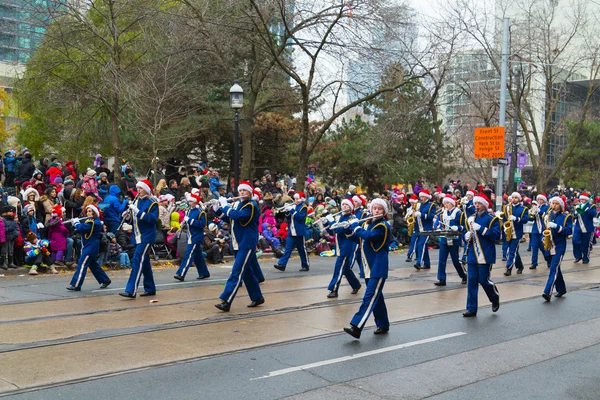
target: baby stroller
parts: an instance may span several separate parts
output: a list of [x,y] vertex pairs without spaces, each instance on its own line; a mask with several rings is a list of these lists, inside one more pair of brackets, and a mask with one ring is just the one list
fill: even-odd
[[166,236],[163,230],[159,227],[157,227],[156,234],[156,240],[151,249],[153,255],[155,260],[157,261],[161,258],[165,258],[169,260],[173,259],[172,251],[169,247],[167,243]]

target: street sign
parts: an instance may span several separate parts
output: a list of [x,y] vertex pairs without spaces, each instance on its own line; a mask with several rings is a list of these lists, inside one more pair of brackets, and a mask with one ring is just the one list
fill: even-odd
[[498,161],[498,165],[502,165],[505,166],[509,164],[509,159],[505,158],[499,158]]
[[498,178],[498,174],[499,168],[498,166],[493,166],[492,169],[492,177],[493,179],[497,179]]
[[477,159],[488,158],[503,158],[505,154],[504,149],[504,127],[487,127],[483,128],[474,128],[474,157]]
[[517,168],[515,168],[514,171],[514,182],[518,183],[521,182],[521,169]]

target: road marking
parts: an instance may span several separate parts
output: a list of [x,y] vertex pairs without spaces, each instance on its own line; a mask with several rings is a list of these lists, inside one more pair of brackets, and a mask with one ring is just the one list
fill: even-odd
[[[156,287],[166,286],[177,285],[181,285],[195,283],[199,283],[200,280],[194,280],[196,281],[178,282],[159,284],[155,284]],[[124,287],[122,288],[118,288],[102,289],[92,290],[92,292],[104,292],[121,290],[125,290],[126,288]],[[203,281],[212,282],[227,281],[227,279],[207,279]]]
[[459,336],[466,335],[466,332],[457,332],[449,334],[420,340],[370,351],[342,357],[289,368],[273,371],[264,376],[250,379],[251,380],[256,380],[278,376],[290,373],[319,367],[344,362],[374,355],[406,348],[422,344],[430,343],[434,342]]

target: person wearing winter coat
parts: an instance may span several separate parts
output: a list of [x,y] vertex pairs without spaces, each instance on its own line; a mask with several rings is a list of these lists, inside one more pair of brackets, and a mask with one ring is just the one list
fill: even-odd
[[45,174],[49,177],[48,182],[53,183],[56,177],[63,177],[63,171],[62,171],[60,163],[56,162],[52,162],[50,165],[50,169],[49,167]]
[[25,254],[25,263],[31,266],[29,273],[29,275],[38,275],[37,269],[40,266],[48,268],[51,274],[59,274],[52,263],[48,240],[41,240],[34,234],[31,231],[27,236],[24,248]]
[[46,189],[46,185],[43,180],[43,176],[42,172],[38,169],[36,169],[32,177],[29,182],[30,182],[32,187],[37,190],[38,194],[40,194],[40,195],[44,193]]
[[82,208],[85,198],[83,195],[83,189],[75,189],[70,197],[69,195],[68,199],[65,195],[65,201],[64,205],[66,210],[64,214],[65,214],[65,219],[67,220],[78,217],[82,214]]
[[46,189],[45,195],[40,197],[40,201],[43,207],[44,217],[43,221],[44,225],[52,218],[52,212],[54,207],[57,203],[57,189],[53,186],[51,186]]
[[101,172],[98,177],[98,195],[101,199],[105,199],[109,192],[110,182],[109,182],[107,174],[105,172]]
[[7,257],[8,268],[16,268],[14,261],[14,243],[19,234],[19,228],[15,216],[16,208],[12,206],[5,206],[2,210],[2,218],[4,226],[5,240],[2,244],[1,250],[2,258]]
[[121,190],[117,185],[112,185],[109,189],[106,197],[103,202],[103,209],[104,223],[106,226],[108,231],[116,235],[118,230],[122,214],[127,208],[128,200],[126,199],[120,202],[119,197]]
[[98,183],[96,180],[96,171],[92,169],[88,169],[83,179],[82,187],[85,196],[91,196],[98,197]]
[[130,258],[132,258],[135,249],[135,245],[131,243],[132,225],[124,223],[121,229],[117,232],[116,237],[117,242],[122,249],[127,252]]
[[127,168],[121,180],[120,187],[123,193],[131,192],[133,193],[137,193],[137,187],[136,189],[137,181],[134,176],[134,172],[131,168]]
[[21,223],[22,231],[26,234],[29,232],[34,232],[39,238],[39,232],[38,234],[39,229],[44,227],[44,225],[37,221],[35,214],[36,209],[35,208],[35,204],[28,204],[24,206],[23,214],[23,218]]
[[277,248],[281,247],[281,243],[277,237],[275,235],[276,231],[269,223],[265,222],[262,225],[263,230],[262,234],[272,248],[273,247]]
[[64,258],[67,247],[67,239],[69,232],[63,223],[62,218],[63,215],[62,206],[58,205],[55,205],[52,213],[52,217],[46,225],[48,232],[48,238],[50,241],[52,259],[56,265],[64,265]]
[[6,234],[4,225],[4,221],[1,217],[0,220],[0,269],[7,270],[8,266],[5,253],[4,250],[4,244],[6,241]]
[[18,165],[17,170],[17,180],[15,183],[21,184],[22,182],[29,181],[33,175],[35,170],[35,167],[32,161],[30,152],[26,152],[24,155],[20,165]]

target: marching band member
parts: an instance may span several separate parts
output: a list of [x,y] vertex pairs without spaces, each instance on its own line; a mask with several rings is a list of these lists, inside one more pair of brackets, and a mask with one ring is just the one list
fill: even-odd
[[542,239],[544,230],[546,229],[544,219],[545,215],[548,211],[549,207],[547,203],[547,198],[545,194],[539,194],[536,198],[538,205],[534,210],[534,217],[530,243],[531,241],[532,257],[532,264],[530,269],[536,269],[538,265],[538,250],[542,252],[542,254],[548,265],[549,268],[550,264],[550,255],[544,248]]
[[308,212],[308,208],[304,203],[306,199],[303,192],[296,192],[294,195],[295,203],[295,207],[285,214],[289,224],[288,237],[286,241],[286,246],[284,254],[273,267],[280,271],[285,271],[287,263],[295,246],[296,247],[300,257],[302,266],[300,271],[309,271],[310,266],[308,254],[305,243],[306,217]]
[[373,334],[386,334],[389,330],[389,320],[382,290],[388,275],[389,262],[388,256],[391,233],[391,227],[383,218],[388,212],[386,201],[378,198],[371,202],[371,213],[376,218],[361,225],[354,223],[345,231],[360,244],[364,268],[366,284],[366,290],[360,308],[351,321],[349,327],[345,327],[344,331],[359,340],[363,328],[371,313],[373,313],[377,328]]
[[198,279],[207,279],[210,275],[203,255],[204,235],[204,227],[206,226],[207,218],[206,212],[200,208],[201,200],[199,195],[186,193],[186,199],[189,205],[189,212],[184,218],[183,223],[188,225],[187,238],[187,245],[185,254],[182,259],[181,263],[173,279],[183,282],[191,264],[194,263],[198,272]]
[[[464,218],[463,218],[465,222],[471,216],[475,214],[476,210],[473,201],[475,194],[474,190],[467,190],[465,197],[461,201],[461,207],[463,214]],[[466,242],[464,236],[466,233],[466,229],[465,229],[461,238],[463,246],[463,253],[461,259],[461,261],[465,266],[467,262],[467,257],[466,248],[467,250]]]
[[258,243],[258,230],[259,210],[258,206],[252,199],[253,188],[249,182],[241,182],[238,188],[238,194],[244,198],[230,207],[225,197],[219,197],[219,203],[215,203],[213,207],[218,217],[231,224],[231,243],[235,259],[230,276],[227,281],[223,292],[220,296],[221,303],[215,305],[220,311],[228,312],[242,282],[246,286],[251,302],[248,307],[252,308],[262,305],[265,301],[260,289],[258,279],[253,271],[252,265],[258,264],[255,251]]
[[[413,231],[410,237],[409,249],[408,249],[406,262],[412,262],[412,257],[415,252],[416,248],[416,244],[419,238],[418,233],[418,225],[415,220],[413,227]],[[412,194],[409,199],[410,207],[406,214],[406,218],[410,217],[414,217],[414,213],[417,209],[418,199],[417,195]]]
[[492,203],[484,194],[480,194],[473,199],[476,209],[476,214],[470,217],[468,221],[469,229],[465,236],[468,246],[467,254],[468,278],[467,311],[463,313],[463,317],[476,317],[478,308],[478,285],[482,286],[492,304],[492,312],[498,311],[500,304],[499,294],[495,285],[490,279],[491,269],[496,260],[496,252],[495,241],[500,238],[500,233],[502,228],[500,219],[492,214],[488,213],[488,206],[491,207]]
[[77,268],[72,278],[70,285],[66,290],[75,291],[80,291],[85,279],[88,266],[102,289],[111,285],[111,280],[97,262],[98,255],[103,226],[99,218],[99,211],[97,207],[89,204],[86,208],[86,215],[87,217],[82,224],[79,219],[75,219],[73,223],[75,230],[81,234],[82,242],[82,252],[78,262]]
[[[351,198],[354,208],[354,217],[360,220],[368,217],[369,214],[366,208],[364,207],[366,203],[366,198],[363,196],[356,195]],[[356,242],[355,247],[355,254],[354,261],[358,264],[359,268],[359,276],[362,280],[365,277],[363,264],[361,254],[360,246]]]
[[[459,248],[460,236],[454,237],[440,237],[440,246],[437,277],[438,282],[433,283],[437,286],[446,286],[446,266],[448,255],[450,255],[454,266],[461,279],[462,284],[467,284],[467,275],[459,259]],[[443,226],[442,229],[449,230],[453,232],[464,232],[464,215],[460,209],[456,207],[456,202],[452,196],[448,195],[441,200],[445,210],[440,214],[440,221]]]
[[156,224],[158,219],[159,211],[157,200],[153,195],[153,191],[152,184],[147,180],[140,180],[136,185],[138,192],[137,200],[128,206],[133,215],[133,226],[132,243],[136,246],[132,262],[132,269],[124,292],[119,293],[120,296],[128,298],[135,298],[142,273],[144,276],[144,292],[139,296],[154,296],[156,293],[156,288],[151,267],[149,250],[156,240]]
[[[343,277],[346,277],[352,289],[352,294],[356,294],[360,290],[361,285],[351,268],[355,255],[355,244],[348,236],[345,232],[345,228],[339,227],[331,230],[336,234],[336,253],[337,257],[333,275],[328,288],[330,292],[327,296],[329,298],[334,298],[338,297],[338,291]],[[342,214],[337,224],[349,221],[354,217],[352,213],[354,209],[353,203],[348,199],[343,199],[341,203]]]
[[562,297],[566,292],[566,287],[560,267],[563,258],[566,251],[567,238],[572,232],[573,223],[571,215],[565,212],[565,203],[563,199],[559,197],[553,197],[551,200],[551,210],[548,211],[547,218],[546,227],[551,230],[551,248],[549,251],[551,258],[549,276],[542,297],[549,303],[553,290],[557,289],[556,297]]
[[574,262],[578,263],[583,260],[583,264],[588,264],[590,260],[590,243],[594,230],[593,219],[597,213],[597,207],[589,201],[589,193],[583,192],[579,197],[580,203],[575,208],[574,216],[576,220],[574,224],[572,243],[573,247]]
[[523,234],[523,226],[529,219],[527,210],[522,204],[522,198],[519,192],[513,192],[510,197],[511,204],[507,205],[503,218],[503,222],[511,222],[512,230],[510,237],[507,235],[506,239],[508,243],[508,250],[505,276],[511,276],[513,266],[516,266],[517,274],[521,274],[524,267],[519,252],[519,244]]
[[[430,231],[433,229],[433,223],[436,213],[436,207],[434,203],[430,201],[432,197],[429,191],[425,189],[419,193],[420,204],[419,211],[414,211],[415,222],[419,227],[419,232]],[[416,247],[417,259],[414,268],[418,270],[423,269],[430,269],[430,259],[427,244],[428,240],[428,236],[418,236]]]

